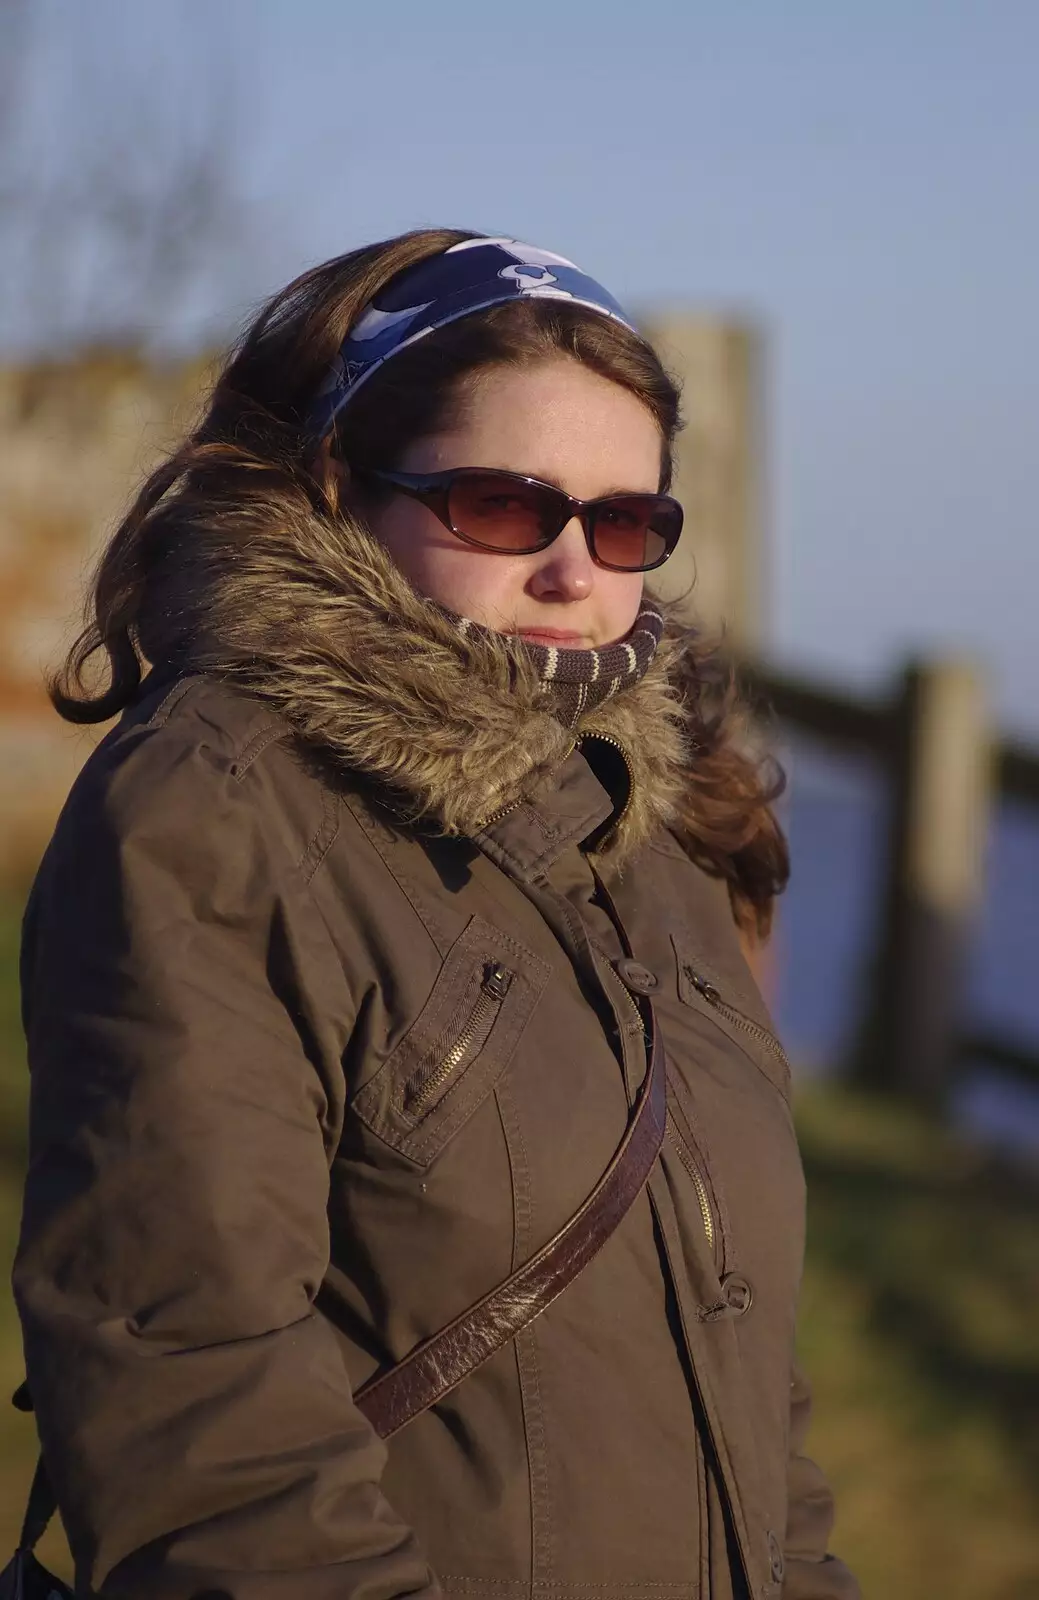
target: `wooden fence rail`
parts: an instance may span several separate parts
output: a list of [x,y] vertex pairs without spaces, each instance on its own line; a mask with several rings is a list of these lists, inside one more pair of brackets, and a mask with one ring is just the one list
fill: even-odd
[[1039,1088],[1039,1044],[972,1028],[963,1010],[972,926],[983,894],[983,847],[992,800],[1007,800],[1039,809],[1039,752],[990,734],[979,675],[964,662],[912,663],[906,668],[899,691],[885,700],[832,690],[747,660],[738,669],[743,690],[760,715],[789,724],[834,749],[871,755],[886,770],[893,790],[878,941],[870,966],[871,981],[853,1064],[857,1076],[878,1085],[905,1090],[932,1101],[943,1097],[958,1069],[981,1061]]

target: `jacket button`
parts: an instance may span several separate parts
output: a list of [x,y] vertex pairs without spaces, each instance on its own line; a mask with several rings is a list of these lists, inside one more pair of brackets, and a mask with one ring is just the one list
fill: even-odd
[[785,1572],[785,1563],[782,1548],[779,1540],[774,1531],[769,1530],[767,1537],[771,1575],[774,1581],[781,1582]]
[[728,1273],[722,1280],[722,1286],[724,1301],[731,1315],[741,1316],[749,1310],[753,1302],[753,1288],[749,1281],[739,1273]]
[[631,992],[643,995],[651,993],[659,987],[659,979],[652,971],[637,961],[627,958],[615,962],[615,969],[624,984]]

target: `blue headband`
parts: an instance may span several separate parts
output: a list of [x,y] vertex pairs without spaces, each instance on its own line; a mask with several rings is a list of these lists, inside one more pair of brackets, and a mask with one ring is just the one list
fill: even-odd
[[544,298],[565,301],[593,310],[637,332],[633,323],[612,296],[598,283],[562,256],[505,238],[479,237],[456,244],[438,255],[401,272],[369,302],[349,332],[315,403],[312,418],[314,436],[323,437],[341,408],[380,367],[397,352],[451,322],[485,308],[519,298]]

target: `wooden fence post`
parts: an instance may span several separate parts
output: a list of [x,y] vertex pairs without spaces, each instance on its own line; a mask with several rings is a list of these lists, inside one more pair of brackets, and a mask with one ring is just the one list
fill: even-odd
[[686,527],[678,548],[665,567],[650,576],[653,589],[665,599],[679,601],[683,615],[716,633],[724,627],[729,648],[744,657],[759,658],[764,641],[764,551],[761,485],[763,410],[761,398],[762,338],[753,326],[685,313],[662,313],[642,319],[642,329],[682,387],[685,425],[677,444],[674,492],[686,508]]
[[951,661],[912,665],[906,670],[899,712],[893,775],[894,788],[887,889],[872,1016],[863,1044],[860,1077],[931,1101],[940,1097],[954,1064],[963,1024],[971,929],[983,892],[984,856],[992,775],[992,748],[981,676],[969,662]]

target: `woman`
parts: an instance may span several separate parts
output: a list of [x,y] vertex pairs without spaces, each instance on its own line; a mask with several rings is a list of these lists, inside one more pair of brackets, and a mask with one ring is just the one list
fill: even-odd
[[[763,936],[787,867],[770,778],[751,758],[698,641],[663,626],[643,584],[675,547],[682,515],[668,490],[678,397],[654,354],[603,288],[552,253],[456,232],[427,230],[326,263],[273,299],[222,374],[201,427],[149,481],[102,559],[92,616],[53,699],[72,722],[122,717],[75,785],[37,880],[26,923],[24,993],[33,1080],[32,1157],[15,1283],[42,1446],[85,1592],[124,1596],[372,1599],[391,1596],[847,1597],[855,1582],[827,1552],[829,1492],[801,1451],[809,1402],[791,1363],[804,1208],[785,1061],[740,949]],[[425,1377],[395,1416],[377,1383],[426,1340]],[[550,1266],[534,1289],[478,1304],[532,1258]],[[435,1338],[472,1306],[447,1367]],[[101,652],[108,684],[91,690],[83,670]]]

